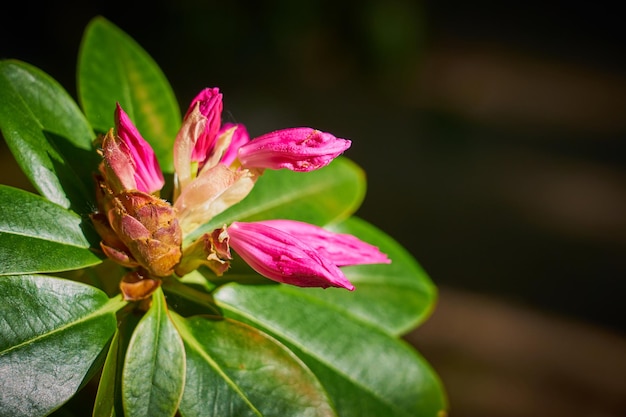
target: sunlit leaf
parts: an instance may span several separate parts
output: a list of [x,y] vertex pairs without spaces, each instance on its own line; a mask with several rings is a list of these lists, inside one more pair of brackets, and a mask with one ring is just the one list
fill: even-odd
[[187,354],[187,366],[186,387],[180,407],[181,414],[186,417],[218,416],[222,417],[269,416],[335,416],[327,396],[320,384],[306,366],[279,342],[252,327],[226,319],[219,318],[213,319],[196,316],[189,319],[177,318],[176,323],[183,337]]
[[124,304],[118,299],[109,300],[103,292],[95,288],[75,282],[46,276],[22,275],[0,277],[0,376],[0,416],[29,417],[47,415],[73,396],[91,374],[94,363],[102,353],[116,328],[115,311]]
[[16,188],[0,185],[0,265],[0,275],[24,273],[65,271],[98,264],[101,260],[90,248],[91,244],[85,235],[85,229],[89,230],[89,224],[85,225],[85,220],[72,212],[39,196]]
[[130,417],[156,417],[173,416],[178,407],[183,391],[185,372],[185,354],[182,341],[169,317],[165,300],[160,288],[153,294],[150,308],[139,322],[128,345],[122,377],[122,394],[125,413]]
[[423,322],[431,313],[436,302],[437,292],[432,282],[410,253],[392,238],[372,225],[356,217],[352,217],[346,221],[327,226],[335,232],[352,234],[369,243],[379,247],[392,260],[391,264],[362,265],[342,268],[346,276],[356,287],[355,291],[349,292],[333,289],[329,291],[314,289],[307,291],[307,295],[315,297],[325,304],[332,304],[332,308],[342,310],[345,315],[354,317],[374,325],[385,331],[395,335],[403,334]]
[[446,406],[440,381],[427,362],[407,344],[371,325],[355,320],[340,309],[335,309],[302,291],[286,285],[261,285],[257,286],[229,284],[217,290],[214,296],[227,316],[241,320],[276,337],[300,357],[315,374],[327,391],[336,407],[337,414],[343,416],[431,416],[435,417]]
[[0,130],[6,141],[18,164],[35,187],[44,197],[66,208],[72,207],[76,211],[83,213],[88,212],[93,198],[92,172],[96,170],[98,157],[91,144],[95,136],[89,124],[74,101],[56,81],[40,70],[28,64],[14,60],[0,61]]
[[97,17],[90,22],[85,30],[79,54],[78,71],[78,90],[80,103],[88,119],[96,131],[105,132],[114,126],[113,116],[116,103],[118,101],[143,136],[153,147],[163,170],[170,173],[173,169],[172,152],[173,142],[181,123],[180,110],[172,89],[161,69],[144,49],[123,31],[111,22],[102,17]]

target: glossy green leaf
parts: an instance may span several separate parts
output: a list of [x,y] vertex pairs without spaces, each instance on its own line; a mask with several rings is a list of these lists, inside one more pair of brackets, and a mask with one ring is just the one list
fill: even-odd
[[336,289],[302,289],[309,296],[315,297],[325,304],[332,304],[332,308],[341,310],[343,314],[374,325],[394,335],[399,335],[407,332],[423,322],[431,313],[435,305],[437,294],[436,288],[414,258],[397,242],[379,229],[359,218],[353,217],[341,223],[328,226],[335,232],[352,234],[365,241],[379,247],[392,260],[391,264],[362,265],[342,268],[346,276],[356,287],[355,291],[349,292]]
[[95,136],[87,121],[76,104],[64,89],[52,78],[40,70],[28,64],[13,60],[0,61],[0,128],[9,148],[21,168],[37,190],[48,199],[66,208],[71,207],[76,211],[83,213],[89,211],[89,202],[93,200],[93,187],[91,173],[96,170],[98,157],[91,144]]
[[195,316],[189,319],[174,315],[177,326],[183,336],[187,358],[186,388],[180,406],[180,412],[185,417],[218,416],[222,417],[269,416],[335,416],[327,396],[315,377],[303,363],[279,342],[254,328],[226,319]]
[[310,296],[296,288],[284,285],[249,286],[230,284],[216,290],[215,297],[227,316],[243,321],[268,333],[280,340],[302,359],[325,387],[336,407],[337,413],[343,417],[358,416],[412,416],[437,417],[438,413],[445,408],[445,400],[439,379],[425,360],[404,342],[395,338],[375,327],[346,316],[343,310],[322,302],[318,297]]
[[101,374],[92,415],[94,417],[115,417],[116,384],[119,382],[116,377],[119,364],[118,358],[119,342],[119,332],[115,332],[114,336],[111,342],[105,362]]
[[191,241],[202,234],[233,221],[255,221],[276,218],[298,220],[320,225],[346,218],[358,209],[364,198],[366,185],[363,171],[353,162],[346,158],[341,157],[336,159],[329,165],[319,170],[306,173],[294,172],[287,170],[266,170],[249,195],[242,201],[216,217],[190,234],[187,240]]
[[140,314],[129,314],[135,306],[130,303],[127,310],[118,314],[118,328],[111,342],[101,374],[93,409],[92,417],[112,417],[125,415],[122,402],[122,379],[124,360],[130,340],[137,325],[141,318]]
[[173,416],[177,410],[183,391],[185,372],[185,353],[182,341],[168,314],[167,307],[161,288],[153,294],[150,308],[138,324],[129,343],[126,355],[122,378],[122,395],[125,413],[126,417],[152,417]]
[[16,417],[25,416],[30,417],[47,415],[69,399],[91,375],[93,365],[103,351],[116,329],[115,311],[124,305],[120,299],[109,300],[103,292],[93,287],[67,280],[45,276],[22,275],[0,277],[0,376],[0,415]]
[[84,32],[79,54],[78,71],[78,90],[80,103],[88,119],[96,131],[105,132],[114,127],[114,112],[117,101],[134,123],[142,135],[153,147],[163,170],[170,173],[173,169],[172,152],[173,142],[181,124],[181,117],[179,107],[172,89],[164,74],[149,54],[126,33],[109,21],[102,17],[97,17],[90,22]]
[[0,253],[0,275],[42,272],[52,272],[76,269],[98,264],[101,260],[90,250],[90,243],[85,235],[84,229],[89,230],[91,225],[74,213],[37,195],[16,188],[0,185]]

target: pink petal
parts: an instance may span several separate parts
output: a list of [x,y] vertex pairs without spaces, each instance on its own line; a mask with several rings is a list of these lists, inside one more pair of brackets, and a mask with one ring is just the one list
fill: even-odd
[[221,132],[218,135],[227,130],[233,127],[236,127],[232,135],[231,141],[228,147],[221,158],[220,163],[229,166],[236,160],[239,148],[250,141],[249,135],[246,128],[243,124],[237,124],[227,123],[222,126]]
[[304,287],[319,287],[326,288],[331,286],[353,290],[354,286],[350,283],[339,268],[330,261],[319,255],[314,249],[287,233],[260,223],[233,222],[227,229],[229,237],[230,247],[238,253],[255,271],[266,277],[279,282]]
[[[214,146],[210,154],[204,162],[204,167],[199,171],[198,176],[203,175],[204,170],[211,169],[219,163],[224,166],[228,167],[235,162],[238,149],[242,144],[250,140],[244,125],[238,124],[229,124],[224,125],[217,135],[214,142]],[[240,166],[236,164],[232,167],[236,169]],[[224,159],[225,154],[227,159]],[[225,163],[229,161],[231,163]]]
[[215,139],[221,124],[221,114],[223,109],[222,94],[219,93],[219,88],[206,88],[199,93],[192,101],[186,114],[185,120],[197,105],[200,112],[207,120],[204,130],[200,133],[199,137],[195,138],[195,145],[191,157],[193,161],[200,162],[200,166],[204,162],[211,152],[215,143]]
[[337,138],[331,134],[310,128],[292,128],[272,132],[261,136],[240,147],[238,156],[243,166],[247,168],[262,168],[277,169],[284,168],[296,171],[306,172],[326,166],[335,158],[349,148],[351,144],[349,140]]
[[151,147],[142,137],[128,116],[117,102],[115,113],[115,119],[117,135],[126,146],[127,150],[134,165],[134,176],[137,190],[148,193],[153,193],[160,190],[164,184],[164,178],[155,155]]
[[257,222],[286,232],[310,246],[327,259],[329,259],[338,266],[344,266],[364,264],[376,264],[380,263],[387,264],[391,262],[386,254],[382,253],[377,247],[365,242],[350,234],[345,234],[335,233],[314,225],[302,222],[289,220],[266,220],[266,221]]

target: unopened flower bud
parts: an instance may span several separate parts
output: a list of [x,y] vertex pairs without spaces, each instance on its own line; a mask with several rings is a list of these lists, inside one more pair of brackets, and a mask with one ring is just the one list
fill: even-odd
[[367,264],[387,264],[391,262],[389,258],[376,247],[368,243],[363,241],[352,235],[332,232],[321,227],[308,223],[290,220],[266,220],[257,222],[286,232],[315,249],[321,255],[330,260],[337,266],[345,266]]
[[233,222],[227,229],[230,247],[236,251],[239,256],[259,274],[278,282],[304,287],[339,287],[354,291],[354,287],[339,268],[329,260],[319,255],[316,250],[296,238],[285,232],[258,222]]
[[268,133],[252,140],[239,148],[238,157],[243,168],[257,168],[278,169],[285,168],[293,171],[306,172],[318,169],[327,165],[335,158],[349,148],[351,144],[349,140],[337,138],[331,134],[310,128],[291,128]]
[[174,208],[166,202],[152,195],[135,190],[125,191],[115,194],[109,191],[106,184],[101,181],[98,186],[106,191],[98,194],[100,211],[91,216],[95,227],[102,238],[101,246],[105,254],[114,261],[126,267],[141,266],[150,274],[156,277],[164,277],[172,274],[175,266],[179,263],[181,256],[182,233],[176,217]]
[[222,96],[218,88],[206,88],[199,93],[192,101],[185,117],[185,120],[196,108],[199,112],[206,120],[203,130],[199,132],[196,138],[191,157],[192,161],[202,164],[206,159],[212,150],[215,143],[215,138],[221,126],[221,115],[223,107]]
[[190,104],[174,143],[174,164],[176,172],[176,182],[175,197],[197,176],[199,171],[206,165],[213,152],[216,145],[217,136],[221,125],[221,115],[223,106],[222,97],[218,88],[206,88],[199,93]]
[[148,193],[158,192],[164,186],[164,178],[153,150],[150,146],[142,137],[128,116],[118,103],[115,113],[116,130],[115,135],[111,129],[104,138],[102,144],[102,151],[104,160],[101,169],[101,173],[114,192],[134,189]]

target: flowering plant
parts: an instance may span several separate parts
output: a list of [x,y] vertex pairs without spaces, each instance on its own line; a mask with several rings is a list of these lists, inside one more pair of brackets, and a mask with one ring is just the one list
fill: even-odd
[[399,337],[425,320],[435,304],[436,289],[415,261],[393,238],[353,215],[364,197],[365,183],[361,169],[342,155],[352,142],[311,128],[289,128],[250,138],[243,124],[222,123],[223,96],[217,88],[202,89],[182,118],[169,83],[147,53],[127,35],[104,18],[97,17],[85,29],[78,62],[78,92],[80,108],[57,82],[34,66],[15,60],[0,61],[0,129],[15,159],[40,195],[0,184],[0,415],[33,416],[75,412],[80,399],[90,398],[94,416],[263,416],[442,416],[446,407],[443,389],[433,369]]

